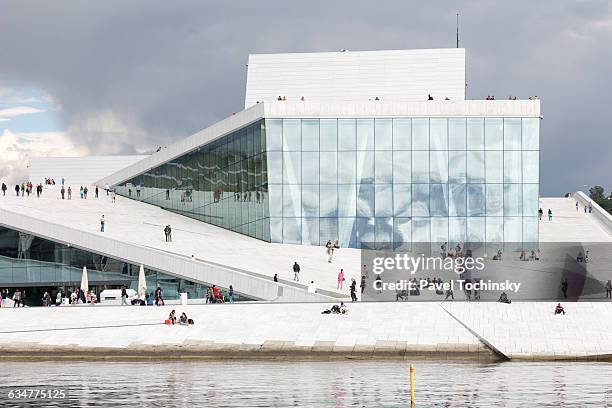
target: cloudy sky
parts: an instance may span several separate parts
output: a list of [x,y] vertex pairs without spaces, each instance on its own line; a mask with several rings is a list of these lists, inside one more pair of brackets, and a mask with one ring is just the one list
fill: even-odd
[[130,154],[147,152],[189,135],[243,108],[247,54],[257,53],[455,47],[455,12],[461,13],[461,45],[467,49],[468,99],[480,99],[491,93],[501,98],[511,94],[524,98],[537,94],[542,100],[542,195],[556,195],[597,183],[612,190],[612,7],[610,1],[430,1],[274,1],[97,1],[52,1],[3,0],[0,4],[0,179],[14,180],[24,175],[28,155]]

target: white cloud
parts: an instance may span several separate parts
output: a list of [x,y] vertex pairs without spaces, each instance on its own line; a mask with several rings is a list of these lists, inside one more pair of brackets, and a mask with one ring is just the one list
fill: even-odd
[[13,117],[21,115],[39,113],[44,112],[44,110],[32,107],[26,106],[17,106],[9,108],[0,109],[0,120],[6,121]]
[[89,151],[83,147],[75,145],[65,132],[53,132],[19,133],[4,129],[4,133],[0,137],[0,152],[2,152],[2,159],[0,162],[0,180],[8,184],[19,183],[27,180],[28,173],[27,168],[28,161],[31,157],[48,156],[53,156],[72,157],[89,155]]

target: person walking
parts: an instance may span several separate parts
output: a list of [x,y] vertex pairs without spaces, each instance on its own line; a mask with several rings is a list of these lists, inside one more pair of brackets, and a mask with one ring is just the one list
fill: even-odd
[[168,231],[168,242],[172,242],[172,230],[170,225],[167,225]]
[[354,278],[351,278],[350,292],[351,296],[352,302],[356,302],[357,301],[356,288],[356,282]]
[[299,282],[299,277],[300,267],[296,260],[293,266],[294,277],[293,280],[297,282]]
[[64,187],[63,184],[60,191],[62,200],[65,199],[65,192],[66,192]]
[[157,306],[161,306],[165,305],[163,297],[163,291],[158,281],[157,286],[155,292],[155,303]]
[[337,289],[342,289],[344,280],[345,280],[343,269],[340,269],[340,270],[337,277],[338,282],[337,283]]
[[364,292],[366,287],[366,276],[364,275],[362,275],[360,285],[361,291],[362,296]]
[[568,297],[567,293],[569,285],[566,277],[562,281],[561,288],[564,298],[567,299]]
[[540,220],[541,220],[543,216],[543,211],[541,207],[538,211],[539,219]]
[[234,290],[232,285],[229,285],[228,299],[230,303],[234,303]]
[[99,196],[99,190],[97,184],[95,187],[95,198],[97,199]]
[[83,199],[84,197],[84,190],[83,186],[80,186],[80,198]]
[[576,207],[576,211],[579,211],[579,204],[576,200],[575,209]]
[[169,227],[167,224],[164,229],[165,237],[165,241],[168,242],[169,242]]
[[105,232],[105,217],[103,213],[100,219],[100,230],[101,232]]
[[333,252],[333,245],[331,241],[332,240],[328,240],[326,244],[326,253],[328,257],[328,263],[330,263],[332,262]]
[[72,190],[70,186],[69,186],[67,190],[67,199],[70,200],[71,200]]
[[121,296],[121,305],[128,305],[127,300],[128,295],[127,294],[127,290],[125,286],[122,287]]
[[[18,198],[19,195],[20,187],[17,183],[17,185],[15,185],[15,191]],[[586,211],[586,206],[585,208],[585,213]]]
[[608,280],[605,286],[606,290],[606,298],[608,298],[612,299],[612,280]]
[[86,185],[83,190],[83,194],[85,200],[86,198],[87,200],[88,188]]
[[6,307],[8,295],[8,289],[2,289],[4,290],[0,290],[0,296],[1,298],[0,307]]
[[552,221],[552,217],[553,215],[551,209],[548,209],[548,220],[551,221]]
[[7,187],[5,183],[3,181],[2,185],[1,189],[2,189],[3,196],[7,195],[6,194]]
[[14,291],[12,301],[13,299],[13,307],[20,307],[22,294],[20,288],[19,290],[18,288]]

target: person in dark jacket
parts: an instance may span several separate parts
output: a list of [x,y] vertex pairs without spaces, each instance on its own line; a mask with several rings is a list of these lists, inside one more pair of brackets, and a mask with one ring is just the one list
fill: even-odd
[[356,290],[356,282],[354,278],[351,278],[351,283],[350,288],[351,298],[353,302],[355,302],[357,301]]

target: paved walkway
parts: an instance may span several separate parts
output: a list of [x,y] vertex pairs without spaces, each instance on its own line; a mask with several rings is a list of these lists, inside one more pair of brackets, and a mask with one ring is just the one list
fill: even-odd
[[[581,242],[585,243],[594,242],[612,242],[612,238],[593,215],[584,212],[584,208],[579,208],[578,212],[575,207],[576,201],[572,198],[555,198],[540,198],[540,206],[545,214],[540,224],[539,234],[540,242],[565,242],[572,243]],[[552,221],[548,221],[547,215],[548,209],[552,209],[553,217]]]

